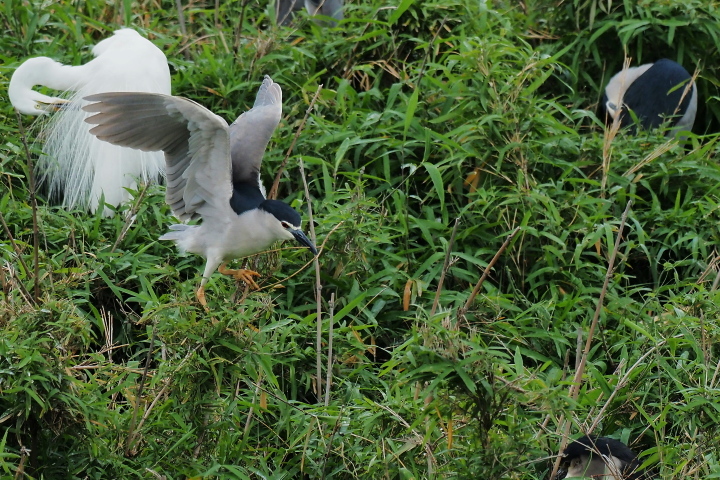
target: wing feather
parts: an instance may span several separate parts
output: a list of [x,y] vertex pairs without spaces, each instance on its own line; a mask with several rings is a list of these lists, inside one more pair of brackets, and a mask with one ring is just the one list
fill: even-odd
[[268,143],[279,123],[282,115],[282,92],[280,86],[272,81],[272,79],[266,75],[257,94],[253,108],[239,116],[229,128],[230,138],[230,152],[232,164],[232,176],[233,182],[250,182],[260,184],[259,178],[260,166]]
[[86,97],[87,101],[96,102],[83,107],[87,112],[96,113],[85,121],[97,125],[89,131],[101,139],[114,144],[146,151],[163,150],[167,166],[167,180],[166,199],[176,217],[184,221],[200,216],[221,218],[231,212],[229,202],[232,192],[229,136],[227,123],[221,118],[195,102],[181,97],[144,93],[104,93]]

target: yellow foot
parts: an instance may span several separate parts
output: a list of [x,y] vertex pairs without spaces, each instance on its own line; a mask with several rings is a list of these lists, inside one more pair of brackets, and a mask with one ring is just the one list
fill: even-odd
[[218,272],[225,275],[229,275],[233,276],[237,280],[241,280],[243,281],[252,288],[256,290],[260,288],[256,283],[252,277],[261,275],[259,273],[251,270],[243,269],[236,269],[238,270],[228,269],[225,267],[226,263],[222,263],[218,268]]
[[200,286],[196,292],[196,295],[199,302],[202,305],[206,312],[210,311],[209,310],[206,300],[205,295],[205,291],[203,286]]

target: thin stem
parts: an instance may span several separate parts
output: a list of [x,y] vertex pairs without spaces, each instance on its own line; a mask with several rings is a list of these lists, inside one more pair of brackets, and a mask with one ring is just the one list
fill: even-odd
[[[1,212],[0,213],[0,223],[2,223],[3,228],[10,242],[13,247],[20,263],[24,270],[26,277],[30,274],[29,270],[23,259],[22,254],[19,248],[15,242],[11,232]],[[18,278],[18,285],[22,292],[28,299],[32,304],[37,306],[37,302],[34,297],[30,294],[20,280]]]
[[[322,288],[319,261],[317,254],[314,259],[314,263],[316,276],[316,301],[317,307],[316,330],[316,365],[317,387],[317,397],[320,401],[323,397],[322,376]],[[311,239],[313,244],[317,244],[312,211],[312,204],[309,190],[304,169],[304,162],[300,160],[299,165],[300,175],[302,179],[308,208],[308,222]]]
[[[612,155],[612,143],[620,128],[621,124],[620,119],[621,115],[618,114],[614,119],[610,127],[605,129],[605,133],[603,141],[602,167],[601,190],[601,197],[605,198],[606,189]],[[628,69],[631,59],[626,56],[623,69],[624,71]],[[622,106],[618,106],[618,110],[622,108]]]
[[149,185],[150,184],[146,184],[140,194],[137,198],[132,208],[126,216],[125,224],[124,225],[110,252],[113,253],[124,238],[126,236],[129,229],[134,222],[141,203],[148,189]]
[[[251,424],[255,409],[256,408],[252,407],[249,410],[244,427],[243,432],[243,442],[246,442],[250,430]],[[264,371],[260,370],[258,376],[257,382],[255,384],[255,390],[253,398],[253,406],[261,392],[261,387],[263,380],[263,372]]]
[[459,318],[463,318],[475,299],[487,277],[488,277],[491,270],[511,241],[520,229],[519,225],[510,234],[485,269],[481,277],[474,288],[470,296],[463,307],[459,311]]
[[[570,399],[577,400],[582,383],[582,379],[590,349],[591,349],[594,332],[597,326],[607,290],[615,268],[615,260],[620,244],[625,224],[632,205],[632,199],[627,204],[626,208],[622,215],[617,237],[609,260],[604,282],[597,302],[596,307],[580,362],[578,364],[575,375],[570,387],[569,393]],[[569,436],[570,422],[566,421],[563,415],[560,420],[563,425],[563,432],[560,444],[560,451],[564,451],[568,441]],[[552,472],[550,478],[555,478],[562,458],[558,457],[554,463]]]
[[187,31],[182,2],[181,0],[175,0],[176,6],[178,14],[178,21],[182,37],[182,43],[184,46],[181,50],[183,53],[186,60],[190,59],[190,52],[184,48],[187,47]]
[[326,379],[325,400],[324,404],[327,408],[329,404],[330,393],[332,380],[333,348],[333,339],[334,317],[335,293],[332,291],[329,305],[329,309],[328,313],[329,319],[328,346]]
[[[281,280],[270,285],[264,286],[257,291],[267,290],[268,291],[273,289],[278,286],[284,284],[288,280],[296,276],[301,272],[305,270],[309,264],[315,262],[316,258],[320,258],[330,237],[330,236],[345,222],[341,221],[333,227],[329,233],[326,236],[321,245],[317,248],[318,252],[317,257],[315,257],[306,263],[292,274],[285,277]],[[297,246],[299,247],[289,247],[292,249],[305,249],[306,247]],[[259,253],[269,253],[267,251]],[[277,250],[269,250],[271,252]]]
[[39,234],[37,214],[36,186],[33,162],[29,150],[20,112],[16,110],[16,113],[20,135],[26,155],[28,172],[30,202],[32,211],[33,229],[33,249],[34,271],[34,284],[33,299],[36,304],[40,295],[39,288]]
[[662,340],[641,356],[627,371],[618,381],[613,391],[605,402],[603,406],[593,420],[587,433],[590,434],[605,417],[605,412],[611,405],[613,399],[629,381],[632,372],[641,366],[647,369],[647,364],[644,363],[646,358],[652,353],[653,353],[666,343],[666,340]]
[[582,377],[587,360],[588,355],[592,345],[593,334],[597,326],[607,290],[615,268],[615,259],[622,239],[622,235],[627,218],[632,205],[632,200],[629,200],[625,210],[622,215],[617,237],[610,258],[603,286],[600,293],[596,306],[595,312],[591,323],[582,357],[579,366],[572,384],[570,388],[570,395],[572,399],[577,399],[579,392]]
[[243,0],[241,7],[241,11],[236,28],[235,37],[234,48],[236,56],[239,54],[240,41],[246,10],[250,0]]
[[439,303],[439,300],[441,293],[445,277],[450,264],[451,254],[453,249],[455,238],[459,224],[460,218],[456,218],[449,242],[442,270],[433,304],[431,309],[430,316],[431,318],[433,316]]
[[136,425],[138,413],[142,400],[142,396],[148,373],[151,358],[156,336],[156,324],[154,324],[150,343],[148,350],[145,365],[140,380],[136,396],[136,401],[126,442],[126,455],[130,454],[136,435]]

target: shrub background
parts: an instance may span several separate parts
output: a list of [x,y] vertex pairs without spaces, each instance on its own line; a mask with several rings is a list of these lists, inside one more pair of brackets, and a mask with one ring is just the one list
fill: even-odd
[[[0,476],[40,478],[436,478],[547,479],[567,424],[572,438],[591,427],[629,443],[660,478],[720,478],[720,366],[717,276],[720,209],[717,132],[720,125],[717,71],[719,3],[714,1],[527,1],[415,0],[350,2],[339,30],[320,28],[303,15],[294,28],[273,27],[271,6],[254,2],[184,2],[182,22],[173,1],[48,1],[6,0],[0,10],[0,131],[0,212],[9,229],[0,236],[1,273],[0,322]],[[269,186],[320,84],[324,85],[281,178],[279,197],[305,213],[311,203],[320,255],[321,336],[318,350],[316,275],[306,251],[286,249],[248,260],[262,275],[263,291],[248,293],[217,273],[210,281],[207,315],[193,299],[203,259],[178,254],[171,243],[156,241],[172,220],[160,186],[147,189],[126,236],[120,235],[132,203],[111,219],[61,210],[39,190],[38,249],[34,250],[27,161],[16,116],[5,95],[11,72],[27,57],[45,55],[72,65],[91,60],[90,47],[122,25],[137,28],[165,52],[171,65],[174,94],[190,97],[231,121],[251,106],[263,75],[268,74],[283,87],[283,119],[268,148],[261,176]],[[605,82],[622,66],[624,49],[636,65],[667,56],[698,72],[699,116],[686,146],[669,143],[657,132],[611,138],[595,113]],[[601,291],[624,209],[632,201],[577,400],[568,393]],[[464,316],[458,312],[495,253],[513,230],[519,229]],[[43,121],[23,116],[31,145]],[[328,397],[318,391],[318,361],[324,386],[329,363],[332,376]],[[436,305],[435,300],[446,259],[448,266]],[[311,198],[304,196],[302,162]]]

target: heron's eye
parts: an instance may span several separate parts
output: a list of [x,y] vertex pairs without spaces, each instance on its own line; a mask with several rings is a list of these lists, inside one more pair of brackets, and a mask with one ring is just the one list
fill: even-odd
[[281,226],[282,224],[283,228],[288,229],[292,228],[291,224],[285,221],[281,221]]

